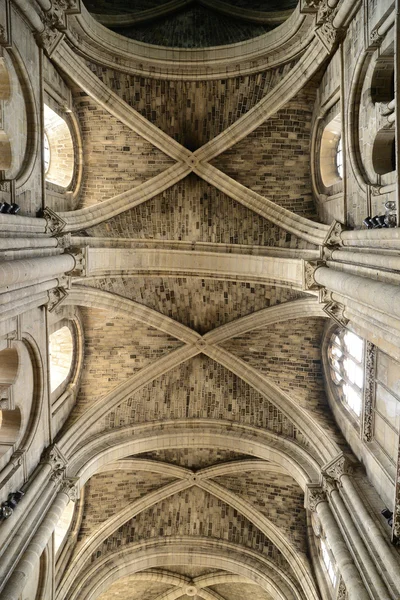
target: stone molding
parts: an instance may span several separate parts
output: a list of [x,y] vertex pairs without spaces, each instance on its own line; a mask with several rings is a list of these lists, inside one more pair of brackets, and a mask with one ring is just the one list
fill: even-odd
[[238,58],[243,54],[242,59],[235,60],[229,59],[223,49],[218,47],[193,49],[163,47],[161,51],[153,45],[129,39],[125,40],[125,51],[121,51],[114,32],[110,30],[104,31],[100,24],[88,13],[84,12],[76,18],[68,32],[68,36],[73,45],[77,46],[79,54],[96,63],[123,70],[128,73],[159,78],[201,80],[213,78],[234,77],[262,71],[268,68],[273,68],[282,62],[282,53],[284,48],[286,54],[285,60],[291,60],[301,52],[305,50],[312,40],[314,35],[312,16],[303,16],[293,10],[292,14],[279,28],[279,36],[273,31],[251,40],[235,44]]
[[57,444],[53,444],[44,450],[40,463],[50,465],[52,472],[50,476],[50,480],[57,484],[64,478],[66,469],[68,464],[68,460]]
[[375,397],[375,387],[376,365],[376,349],[375,345],[368,341],[365,342],[365,381],[364,394],[363,427],[363,440],[366,442],[371,442],[373,438],[373,409]]
[[77,277],[81,278],[86,277],[87,273],[88,253],[88,247],[82,248],[71,248],[67,249],[67,253],[71,255],[75,260],[75,265],[72,271],[71,271],[66,274],[72,277]]
[[[282,586],[288,595],[295,597],[298,593],[293,581],[292,576],[287,573],[284,566],[279,565],[264,554],[249,548],[243,547],[238,548],[237,544],[223,540],[189,536],[170,536],[167,545],[163,539],[159,540],[141,541],[113,551],[104,556],[87,566],[86,570],[79,572],[74,581],[60,587],[58,600],[64,600],[67,596],[72,600],[86,600],[91,597],[93,588],[98,589],[106,574],[110,575],[109,564],[113,565],[112,576],[108,578],[109,585],[118,578],[122,568],[125,574],[129,576],[145,569],[172,567],[178,559],[180,564],[189,564],[195,566],[204,566],[205,562],[214,568],[235,573],[259,584],[271,596]],[[312,595],[311,600],[318,598]]]

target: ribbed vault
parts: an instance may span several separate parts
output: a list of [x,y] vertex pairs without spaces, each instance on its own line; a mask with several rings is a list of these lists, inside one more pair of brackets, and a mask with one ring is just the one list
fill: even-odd
[[[73,83],[73,96],[82,132],[83,152],[89,156],[76,211],[60,213],[65,232],[74,234],[71,243],[84,249],[86,270],[73,280],[63,305],[80,306],[85,337],[84,364],[77,399],[66,426],[58,435],[59,449],[68,460],[68,472],[83,488],[76,542],[63,555],[65,570],[58,587],[57,600],[121,599],[128,600],[237,600],[245,596],[260,600],[317,600],[319,596],[311,564],[304,496],[307,485],[319,481],[321,467],[337,456],[343,441],[329,418],[323,385],[320,348],[325,316],[315,295],[303,292],[302,259],[315,259],[329,228],[316,222],[308,159],[316,74],[326,54],[319,39],[310,34],[310,18],[295,11],[295,2],[202,1],[189,2],[86,3],[97,23],[84,11],[73,22],[79,44],[79,57],[71,47],[76,42],[61,40],[52,58]],[[196,71],[196,58],[183,50],[236,42],[246,55],[234,65],[225,60],[223,46]],[[157,53],[161,45],[167,47],[161,61]],[[171,44],[178,55],[171,62]]]

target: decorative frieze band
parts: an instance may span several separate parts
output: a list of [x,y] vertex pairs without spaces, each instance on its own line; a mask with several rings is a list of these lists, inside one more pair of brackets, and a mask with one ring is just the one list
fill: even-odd
[[365,345],[365,376],[364,399],[363,426],[363,439],[366,443],[372,441],[373,435],[373,409],[375,394],[376,361],[376,349],[375,345],[367,341]]

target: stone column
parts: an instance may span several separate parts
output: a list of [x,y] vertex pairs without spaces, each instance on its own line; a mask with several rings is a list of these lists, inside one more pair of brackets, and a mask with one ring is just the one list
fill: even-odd
[[379,311],[396,317],[400,320],[400,286],[375,281],[365,277],[361,277],[322,266],[318,266],[314,272],[314,279],[317,284],[332,291],[371,307]]
[[340,479],[344,491],[356,512],[365,532],[368,537],[371,546],[375,549],[386,568],[388,573],[396,587],[398,593],[400,596],[400,573],[398,559],[394,556],[389,543],[367,511],[350,478],[347,474],[343,474]]
[[76,493],[75,482],[67,479],[62,482],[60,490],[50,508],[19,561],[17,566],[8,580],[2,592],[1,596],[2,600],[19,600],[21,594],[28,583],[53,532],[63,512],[69,501],[76,498]]
[[29,282],[36,279],[53,278],[73,270],[76,263],[75,258],[70,254],[62,254],[55,256],[40,258],[18,260],[9,262],[0,263],[0,283],[2,291],[7,291],[9,286],[25,282]]
[[353,561],[352,557],[331,510],[324,491],[321,486],[310,484],[307,489],[307,503],[309,510],[316,512],[336,562],[338,569],[347,589],[349,600],[370,600],[370,597],[363,583],[358,570]]
[[55,486],[58,485],[65,472],[67,461],[55,444],[46,450],[41,461],[29,483],[23,486],[25,494],[11,517],[2,523],[0,530],[0,588],[4,583],[8,574],[12,569],[25,547],[26,542],[30,537],[48,506],[50,499],[55,494]]

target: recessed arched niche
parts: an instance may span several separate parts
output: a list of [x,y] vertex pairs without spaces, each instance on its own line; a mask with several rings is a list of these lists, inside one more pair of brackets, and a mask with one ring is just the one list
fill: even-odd
[[382,175],[395,171],[396,167],[395,133],[394,129],[381,129],[377,134],[374,141],[372,152],[372,161],[374,170],[377,174]]
[[393,48],[389,48],[387,52],[381,55],[376,62],[371,81],[371,98],[374,103],[380,102],[387,103],[394,99],[395,92],[394,85],[395,87],[394,59]]

